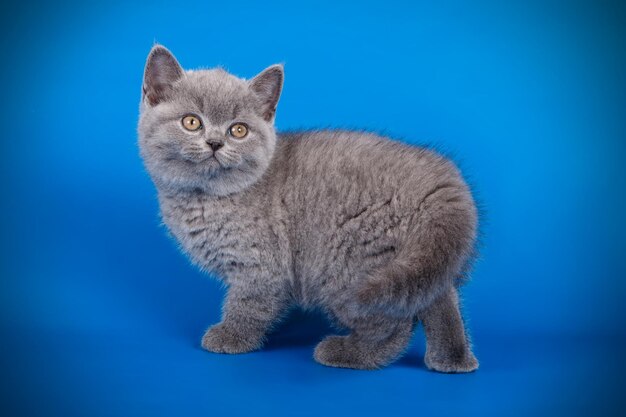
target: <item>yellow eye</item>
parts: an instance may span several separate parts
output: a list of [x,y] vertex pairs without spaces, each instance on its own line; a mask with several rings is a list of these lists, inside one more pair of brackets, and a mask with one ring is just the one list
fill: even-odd
[[246,125],[242,123],[234,123],[229,129],[229,131],[230,135],[234,137],[239,139],[243,138],[247,135],[248,131],[248,129]]
[[202,127],[202,124],[199,118],[193,115],[188,115],[183,117],[182,122],[183,127],[187,130],[192,131],[196,131]]

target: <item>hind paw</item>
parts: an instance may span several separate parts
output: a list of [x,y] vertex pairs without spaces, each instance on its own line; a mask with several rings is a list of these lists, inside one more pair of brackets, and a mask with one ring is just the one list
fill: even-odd
[[314,358],[317,362],[327,366],[334,367],[358,369],[375,369],[381,366],[372,361],[352,343],[349,336],[328,336],[316,346],[314,353]]
[[425,363],[428,369],[445,373],[465,373],[472,372],[478,369],[479,364],[476,358],[472,352],[467,350],[460,354],[444,355],[437,355],[427,352],[425,359]]

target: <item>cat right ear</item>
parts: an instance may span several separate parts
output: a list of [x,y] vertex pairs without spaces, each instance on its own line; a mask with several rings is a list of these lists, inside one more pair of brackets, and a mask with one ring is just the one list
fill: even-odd
[[143,87],[143,97],[149,105],[153,106],[161,102],[166,99],[172,88],[173,83],[179,79],[184,75],[184,71],[172,53],[166,48],[158,44],[153,47],[148,56],[144,72]]

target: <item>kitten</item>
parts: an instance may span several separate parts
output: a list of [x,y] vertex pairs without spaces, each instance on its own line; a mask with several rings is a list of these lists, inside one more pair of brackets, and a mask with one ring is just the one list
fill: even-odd
[[274,129],[275,112],[283,84],[283,67],[275,64],[247,82],[220,69],[184,71],[166,47],[155,45],[146,62],[138,131],[141,156],[157,189],[162,219],[187,255],[203,270],[217,275],[229,286],[221,322],[206,330],[201,347],[215,353],[242,353],[259,349],[269,328],[294,304],[307,308],[320,308],[350,332],[347,336],[328,336],[315,347],[314,360],[328,366],[365,369],[382,368],[405,351],[417,320],[423,323],[427,339],[425,362],[429,369],[444,372],[468,372],[477,369],[460,313],[457,286],[472,256],[476,236],[477,213],[471,193],[454,164],[433,151],[400,143],[371,133],[330,130],[278,133]]

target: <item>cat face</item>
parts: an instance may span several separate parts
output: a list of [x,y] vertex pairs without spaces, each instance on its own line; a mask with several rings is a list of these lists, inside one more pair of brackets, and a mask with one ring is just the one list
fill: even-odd
[[192,71],[184,71],[170,52],[158,44],[151,51],[146,62],[138,132],[141,155],[150,174],[157,185],[175,190],[188,189],[198,189],[213,195],[226,195],[238,192],[257,181],[267,169],[276,144],[274,117],[283,82],[283,69],[281,65],[271,66],[249,81],[238,78],[220,69]]

